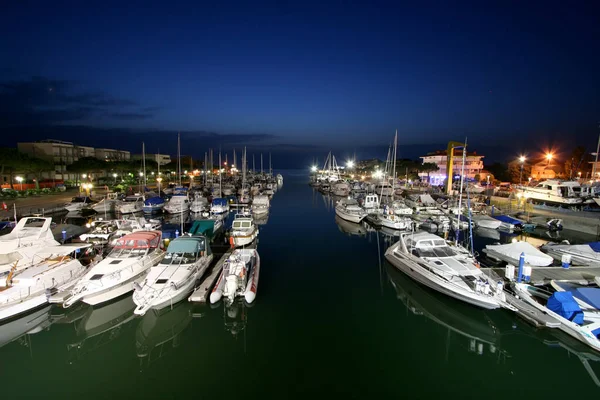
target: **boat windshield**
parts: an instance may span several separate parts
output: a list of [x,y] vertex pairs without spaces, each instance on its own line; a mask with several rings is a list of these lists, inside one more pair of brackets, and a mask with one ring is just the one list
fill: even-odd
[[251,222],[249,221],[234,221],[233,223],[233,227],[234,229],[245,228],[250,228],[251,226]]
[[161,262],[161,264],[185,264],[194,263],[197,259],[198,253],[185,253],[171,252],[167,252],[165,256]]
[[136,197],[128,197],[123,201],[128,202],[136,202],[140,199]]
[[425,257],[434,258],[453,257],[457,255],[457,254],[451,247],[447,246],[440,247],[427,247],[417,248],[413,250],[413,254],[419,257],[423,258]]
[[147,248],[115,248],[109,255],[108,257],[113,258],[135,258],[144,256],[147,252]]

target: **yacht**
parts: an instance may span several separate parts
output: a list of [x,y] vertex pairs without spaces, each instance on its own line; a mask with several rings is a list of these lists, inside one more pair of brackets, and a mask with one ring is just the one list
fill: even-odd
[[134,283],[143,281],[151,267],[159,263],[164,256],[164,252],[161,248],[161,231],[138,231],[121,237],[106,258],[89,270],[75,286],[65,300],[63,306],[67,308],[79,301],[93,305],[100,304],[130,292],[134,289]]
[[144,197],[140,195],[132,195],[128,196],[120,202],[117,208],[120,214],[129,214],[139,212],[143,210],[144,202]]
[[218,214],[229,212],[230,207],[226,199],[222,198],[218,197],[220,198],[213,198],[210,209],[211,213]]
[[381,226],[395,230],[413,230],[415,222],[409,217],[404,216],[394,213],[393,209],[384,206],[383,211],[379,213],[368,214],[366,218],[371,223],[376,226]]
[[194,213],[200,213],[205,211],[209,206],[207,198],[199,194],[196,194],[193,201],[191,202],[190,207],[190,211]]
[[506,301],[502,283],[496,283],[481,271],[478,264],[465,248],[448,242],[440,237],[427,232],[407,233],[400,234],[399,240],[385,252],[386,259],[395,267],[413,279],[430,288],[454,298],[485,309],[494,309],[502,307],[513,309]]
[[72,256],[77,251],[89,247],[89,243],[75,247],[71,246],[50,246],[35,253],[33,265],[17,270],[17,262],[11,270],[0,277],[0,320],[4,320],[29,311],[47,304],[49,296],[56,292],[68,290],[85,274],[86,268],[80,261]]
[[381,182],[374,185],[374,192],[379,195],[383,197],[384,196],[388,197],[394,195],[394,189],[390,183],[386,182]]
[[345,198],[338,201],[335,208],[336,215],[345,220],[356,223],[360,223],[367,215],[366,211],[358,205],[358,202],[354,199],[349,198]]
[[334,195],[339,196],[348,196],[350,193],[350,186],[347,182],[343,181],[339,181],[334,184],[333,185],[331,190]]
[[195,283],[202,277],[213,259],[213,254],[205,236],[193,236],[191,237],[180,237],[170,242],[164,257],[157,265],[153,266],[142,284],[136,285],[133,296],[133,300],[138,307],[133,312],[138,315],[143,315],[150,309],[160,310],[187,298],[194,288]]
[[108,193],[105,198],[94,204],[91,207],[93,210],[99,213],[111,213],[115,212],[118,206],[119,202],[117,193]]
[[265,215],[269,213],[270,201],[268,195],[258,195],[253,198],[252,205],[252,213],[257,216]]
[[581,189],[579,183],[575,181],[546,180],[533,187],[525,186],[520,187],[519,190],[525,197],[531,199],[532,202],[556,205],[576,206],[583,204],[583,199],[578,195]]
[[89,197],[81,196],[75,196],[77,197],[73,197],[70,203],[66,203],[64,207],[67,211],[71,212],[72,211],[79,211],[86,207],[88,207],[93,203],[95,203]]
[[231,247],[242,247],[251,244],[258,237],[258,229],[254,222],[251,214],[242,212],[235,215],[230,233],[230,241]]
[[188,197],[186,193],[185,195],[173,195],[164,207],[164,211],[170,214],[176,214],[188,212],[190,209],[190,205]]
[[25,268],[33,262],[33,258],[37,252],[44,248],[52,246],[60,246],[59,242],[55,240],[51,229],[52,223],[52,218],[48,217],[43,218],[37,217],[26,217],[20,219],[12,231],[7,234],[0,236],[0,274],[7,273],[17,265],[17,269]]
[[144,213],[149,214],[160,212],[165,206],[165,199],[159,196],[154,196],[146,199],[144,202],[142,209]]
[[255,300],[259,278],[260,266],[260,258],[256,249],[235,249],[229,256],[225,262],[219,278],[210,295],[210,303],[216,303],[224,297],[227,304],[231,304],[237,296],[243,296],[247,303],[251,303]]

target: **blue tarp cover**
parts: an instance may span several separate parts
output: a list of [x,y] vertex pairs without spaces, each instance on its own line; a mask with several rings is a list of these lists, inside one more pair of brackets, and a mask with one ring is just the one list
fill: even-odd
[[578,288],[572,291],[572,294],[577,298],[589,304],[598,309],[600,309],[600,288],[593,288]]
[[522,221],[511,217],[506,215],[497,215],[492,217],[503,222],[515,225],[520,225],[523,223]]
[[600,252],[600,242],[593,242],[588,244],[592,250],[596,252]]
[[145,200],[144,204],[147,205],[155,205],[165,203],[165,201],[163,198],[156,196],[157,197],[152,197]]
[[575,300],[570,292],[555,292],[548,300],[546,307],[554,312],[571,321],[578,324],[582,324],[584,320],[583,312]]
[[227,205],[227,200],[223,198],[216,198],[212,200],[212,204],[215,205],[219,205],[223,206]]

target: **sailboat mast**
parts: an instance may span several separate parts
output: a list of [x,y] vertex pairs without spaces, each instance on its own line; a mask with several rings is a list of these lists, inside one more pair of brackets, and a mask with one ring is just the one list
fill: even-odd
[[396,132],[394,142],[393,159],[392,178],[392,192],[394,192],[395,186],[395,175],[396,171],[395,170],[396,166],[397,150],[397,129]]
[[208,185],[207,184],[207,154],[205,151],[204,164],[204,186]]
[[460,219],[462,204],[462,194],[464,179],[464,172],[466,156],[467,148],[467,138],[465,138],[465,142],[463,147],[461,175],[460,180],[460,184],[459,197],[457,215],[457,227],[455,244],[458,245],[459,240],[460,226]]
[[263,156],[261,152],[261,158],[260,162],[261,166],[261,176],[263,173]]
[[146,173],[146,168],[145,149],[145,144],[146,143],[142,142],[142,156],[143,174],[144,188],[147,184]]
[[178,185],[181,186],[181,163],[180,144],[180,132],[178,132],[178,147],[177,151],[178,165]]
[[221,185],[222,181],[221,166],[221,153],[219,150],[219,169],[218,167],[219,175],[219,197],[222,197]]
[[160,149],[158,149],[158,154],[159,156],[156,158],[158,158],[157,163],[158,168],[156,182],[157,180],[158,195],[160,198],[160,189],[161,179],[160,165]]
[[599,136],[596,152],[595,159],[592,170],[592,178],[591,176],[592,181],[595,181],[597,178],[596,173],[597,175],[598,152],[599,153],[600,151],[600,133]]
[[254,154],[252,155],[253,161],[253,174],[255,174],[255,169],[256,171],[255,164],[255,156]]
[[271,152],[269,152],[269,175],[272,176],[272,167],[271,156]]

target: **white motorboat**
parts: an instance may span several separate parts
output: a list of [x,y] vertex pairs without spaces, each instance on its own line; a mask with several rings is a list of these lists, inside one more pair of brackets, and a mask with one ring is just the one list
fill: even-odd
[[367,215],[366,211],[358,205],[358,203],[355,199],[347,198],[343,198],[337,202],[335,209],[336,215],[345,220],[356,223],[360,223]]
[[394,189],[390,183],[388,182],[380,182],[376,184],[375,185],[373,191],[380,196],[384,197],[389,197],[394,195]]
[[398,215],[412,215],[413,213],[413,209],[407,206],[403,200],[396,200],[392,202],[393,203],[389,206],[393,213],[393,214]]
[[144,201],[144,197],[139,195],[131,195],[133,196],[128,196],[119,203],[117,208],[120,214],[129,214],[143,211]]
[[281,174],[277,174],[276,176],[277,184],[280,186],[284,185],[283,184],[283,176]]
[[215,303],[225,296],[225,301],[229,304],[233,303],[236,297],[243,296],[247,303],[251,303],[255,300],[259,278],[260,266],[260,258],[256,249],[235,249],[224,263],[220,276],[210,295],[210,302]]
[[89,197],[83,196],[75,196],[77,197],[73,197],[70,203],[66,203],[64,207],[69,212],[82,210],[83,208],[91,206],[94,202]]
[[368,214],[381,212],[379,198],[377,194],[367,194],[362,204],[362,206],[366,213]]
[[[560,291],[554,292],[523,283],[513,283],[513,288],[518,296],[524,301],[538,310],[560,322],[557,328],[599,352],[600,350],[600,341],[598,337],[600,333],[600,311],[596,308],[591,309],[583,307],[575,300],[572,293],[568,291]],[[594,295],[597,299],[599,294]]]
[[253,198],[252,205],[252,212],[253,214],[258,216],[265,215],[269,213],[270,201],[268,196],[266,195],[258,195]]
[[186,193],[185,195],[173,195],[163,208],[166,213],[172,214],[176,214],[188,212],[190,209],[190,205],[188,197]]
[[572,245],[567,242],[558,244],[549,242],[541,247],[541,250],[561,262],[564,256],[569,256],[573,265],[590,266],[600,266],[600,242],[593,242],[586,244],[576,245]]
[[211,213],[218,214],[229,212],[230,207],[226,199],[218,197],[219,198],[213,198],[210,209]]
[[338,226],[338,228],[341,232],[350,236],[365,236],[367,233],[367,229],[363,226],[367,224],[358,224],[347,221],[343,219],[336,215],[335,217],[335,221]]
[[30,266],[36,253],[45,248],[51,246],[60,246],[59,242],[55,240],[51,228],[52,218],[48,217],[43,218],[37,217],[26,217],[20,219],[12,231],[7,234],[0,236],[0,274],[7,273],[17,264],[17,270],[25,267]]
[[583,199],[578,195],[581,189],[579,183],[575,181],[546,180],[533,187],[526,186],[522,186],[518,189],[525,197],[530,199],[533,202],[557,205],[577,206],[583,204]]
[[213,254],[205,236],[193,236],[191,237],[180,237],[170,242],[164,258],[160,263],[152,267],[143,283],[135,288],[133,295],[133,300],[138,307],[133,312],[138,315],[144,315],[148,310],[153,309],[159,310],[172,305],[188,297],[193,290],[196,283],[203,275],[213,259]]
[[190,211],[193,213],[199,213],[203,212],[209,208],[209,206],[207,198],[199,194],[196,194],[193,201],[190,204]]
[[117,197],[117,193],[108,193],[105,198],[94,204],[91,207],[93,210],[99,213],[110,213],[115,212],[117,208],[119,203],[120,203]]
[[344,181],[339,181],[335,183],[334,183],[331,190],[334,195],[339,196],[348,196],[350,193],[350,187],[348,183]]
[[477,227],[492,229],[498,229],[502,225],[502,221],[491,217],[485,214],[473,214],[472,219]]
[[223,195],[228,196],[234,195],[236,190],[235,186],[231,184],[226,184],[222,186],[222,191]]
[[395,230],[412,230],[414,227],[414,222],[411,218],[401,215],[395,214],[393,210],[385,206],[382,213],[376,213],[368,214],[366,218],[371,223],[376,226],[380,226]]
[[230,243],[232,247],[239,247],[246,246],[253,242],[257,237],[259,233],[258,228],[254,222],[251,214],[247,213],[237,213],[234,218],[230,234]]
[[139,231],[121,237],[107,257],[88,271],[71,291],[69,296],[64,300],[63,306],[67,308],[79,301],[94,305],[103,303],[132,291],[135,283],[139,283],[143,281],[151,267],[159,263],[164,256],[164,252],[161,248],[161,231]]
[[154,195],[156,196],[149,197],[145,199],[142,209],[144,213],[149,214],[160,212],[164,207],[166,203],[164,199],[158,195]]
[[405,200],[405,204],[410,207],[416,211],[431,210],[438,209],[438,203],[428,194],[413,194],[408,196]]
[[48,303],[49,296],[56,292],[68,290],[84,275],[86,268],[81,262],[70,255],[76,251],[90,246],[89,243],[75,247],[71,246],[51,246],[37,252],[35,256],[36,262],[28,267],[18,270],[16,261],[12,270],[0,277],[0,320],[4,320],[29,311]]
[[553,261],[552,257],[542,252],[529,243],[522,241],[499,245],[486,245],[486,248],[482,251],[490,257],[494,259],[503,261],[514,266],[519,266],[520,255],[524,253],[524,263],[528,266],[549,266]]
[[80,240],[89,243],[97,245],[108,245],[115,236],[119,228],[116,221],[95,221],[90,224],[91,230],[87,233],[79,236]]
[[502,283],[495,282],[482,272],[476,261],[465,248],[448,242],[436,235],[426,232],[408,233],[401,233],[398,242],[388,248],[385,254],[386,259],[394,266],[415,280],[435,290],[454,298],[485,309],[494,309],[502,307],[513,309],[506,301]]

